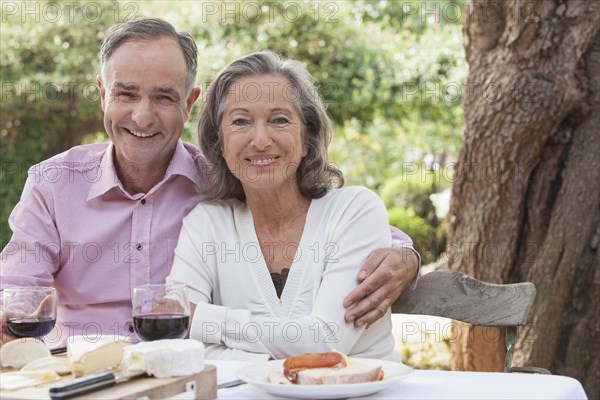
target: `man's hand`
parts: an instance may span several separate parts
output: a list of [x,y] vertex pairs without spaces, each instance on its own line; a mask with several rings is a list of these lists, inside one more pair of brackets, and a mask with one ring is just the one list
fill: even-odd
[[2,311],[0,311],[0,347],[1,347],[6,343],[13,340],[17,339],[19,338],[9,333],[6,327],[6,323],[8,319],[7,315]]
[[355,326],[359,327],[365,324],[370,324],[382,317],[391,305],[414,279],[418,271],[418,259],[413,250],[406,248],[386,248],[376,250],[371,253],[361,269],[357,277],[359,284],[344,300],[344,307],[348,308],[355,305],[346,312],[345,317],[347,322],[354,321]]
[[20,338],[13,335],[7,330],[6,323],[9,319],[14,319],[31,318],[36,319],[41,316],[45,316],[52,315],[55,304],[54,305],[55,298],[48,294],[40,303],[32,313],[23,312],[22,309],[29,310],[35,306],[30,303],[34,301],[33,297],[27,298],[23,297],[19,299],[22,301],[12,303],[12,306],[16,306],[17,311],[0,310],[0,348],[5,343]]

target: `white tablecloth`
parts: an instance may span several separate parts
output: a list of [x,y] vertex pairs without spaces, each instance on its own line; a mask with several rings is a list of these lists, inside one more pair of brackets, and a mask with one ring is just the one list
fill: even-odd
[[[505,399],[562,399],[567,400],[587,398],[581,384],[573,378],[555,375],[521,374],[444,371],[415,370],[413,374],[392,387],[368,397],[370,399]],[[218,391],[218,399],[274,399],[279,398],[246,384]],[[211,360],[206,362],[217,365],[218,383],[225,382],[236,379],[235,371],[250,363],[231,361],[215,361]]]

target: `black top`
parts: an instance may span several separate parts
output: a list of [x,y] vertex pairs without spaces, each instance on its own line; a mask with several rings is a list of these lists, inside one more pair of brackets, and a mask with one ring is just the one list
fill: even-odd
[[288,268],[283,268],[280,273],[278,273],[274,272],[270,273],[276,292],[278,297],[280,298],[286,282],[290,269]]

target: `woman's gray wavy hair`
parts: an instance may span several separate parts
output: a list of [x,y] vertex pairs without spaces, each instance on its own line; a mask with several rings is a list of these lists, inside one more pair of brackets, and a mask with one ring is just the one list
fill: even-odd
[[209,90],[204,108],[201,114],[198,127],[198,134],[200,147],[209,164],[205,187],[201,192],[207,200],[223,200],[234,198],[244,201],[246,197],[240,181],[231,173],[221,152],[223,141],[221,123],[226,104],[228,91],[234,82],[249,76],[272,75],[281,76],[288,80],[294,90],[297,109],[302,121],[302,130],[303,142],[307,147],[308,153],[301,161],[296,173],[296,177],[300,191],[306,198],[313,199],[323,197],[330,188],[343,186],[344,179],[340,170],[328,162],[327,149],[332,137],[332,123],[314,84],[312,77],[301,63],[290,59],[286,59],[271,51],[262,51],[247,55],[232,62],[217,74]]

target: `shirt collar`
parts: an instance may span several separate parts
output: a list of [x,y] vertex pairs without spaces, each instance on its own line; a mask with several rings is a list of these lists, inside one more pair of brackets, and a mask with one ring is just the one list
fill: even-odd
[[178,140],[173,157],[162,182],[167,180],[174,175],[180,175],[185,177],[188,179],[200,189],[203,183],[202,175],[205,173],[205,164],[198,148],[191,144]]
[[114,166],[113,158],[114,146],[110,141],[100,161],[98,173],[98,179],[93,182],[88,193],[87,199],[88,201],[104,194],[113,188],[118,187],[122,188],[121,183],[118,178]]
[[[199,150],[194,146],[190,144],[184,144],[180,139],[177,144],[171,161],[163,179],[148,192],[152,192],[173,176],[178,175],[188,178],[199,189],[203,182],[201,175],[204,165],[200,159]],[[99,178],[93,182],[87,196],[88,201],[96,197],[101,196],[114,188],[119,188],[124,195],[133,199],[144,196],[140,195],[133,196],[125,191],[117,175],[114,165],[114,145],[111,141],[106,149],[99,166]]]

